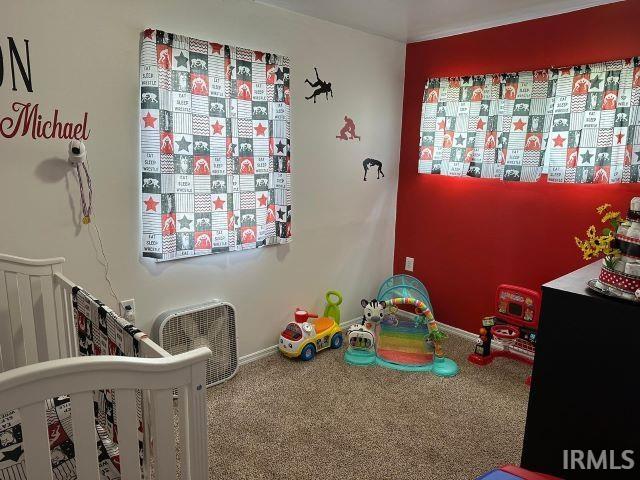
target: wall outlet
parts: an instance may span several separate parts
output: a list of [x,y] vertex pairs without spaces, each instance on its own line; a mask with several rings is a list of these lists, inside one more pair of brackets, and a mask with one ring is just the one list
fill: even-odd
[[128,299],[130,300],[125,300],[120,302],[121,309],[122,311],[121,315],[125,318],[132,317],[130,318],[135,318],[135,300],[133,299]]
[[414,266],[414,258],[412,257],[406,257],[405,262],[405,270],[408,271],[413,272]]

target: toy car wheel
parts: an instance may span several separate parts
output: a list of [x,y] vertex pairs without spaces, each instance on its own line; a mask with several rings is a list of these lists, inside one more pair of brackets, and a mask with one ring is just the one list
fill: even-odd
[[343,343],[343,337],[341,333],[336,333],[332,336],[331,341],[331,348],[334,349],[340,349]]
[[315,357],[316,351],[315,346],[312,344],[307,344],[303,349],[301,353],[300,357],[303,361],[307,361],[311,360]]

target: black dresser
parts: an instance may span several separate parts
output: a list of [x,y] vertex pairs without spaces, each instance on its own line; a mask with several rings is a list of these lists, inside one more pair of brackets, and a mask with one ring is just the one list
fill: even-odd
[[[599,295],[590,291],[586,285],[587,280],[598,277],[600,266],[599,261],[543,285],[542,306],[521,463],[524,468],[554,475],[567,479],[595,479],[640,478],[640,305]],[[588,449],[602,467],[601,451],[606,450],[607,470],[594,469],[594,462],[588,463]],[[581,469],[579,452],[564,452],[564,450],[583,450],[585,455],[582,462],[588,470]],[[634,460],[636,466],[631,469],[611,469],[611,467],[629,466],[628,457]],[[573,463],[575,470],[563,469],[572,463],[571,458],[576,459]],[[633,450],[634,454],[627,453],[622,457],[624,450]]]

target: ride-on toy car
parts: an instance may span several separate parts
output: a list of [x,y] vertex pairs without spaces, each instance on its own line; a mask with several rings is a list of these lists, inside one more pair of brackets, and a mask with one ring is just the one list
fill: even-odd
[[301,309],[296,309],[295,316],[295,321],[289,323],[281,334],[279,341],[279,349],[286,357],[299,357],[305,361],[312,360],[315,356],[317,351],[323,350],[330,347],[336,349],[341,348],[343,341],[343,336],[339,325],[334,318],[328,317],[320,317],[316,314],[313,314]]

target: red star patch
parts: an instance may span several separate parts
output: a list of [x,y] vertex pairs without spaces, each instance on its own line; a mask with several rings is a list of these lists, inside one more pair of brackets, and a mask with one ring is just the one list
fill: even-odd
[[263,193],[261,197],[259,198],[258,199],[260,206],[266,206],[266,203],[268,199]]
[[513,124],[515,128],[515,130],[519,130],[523,131],[523,127],[526,126],[526,122],[524,122],[520,119],[519,118],[517,122],[513,122]]
[[218,43],[212,43],[214,42],[210,43],[212,49],[212,53],[215,53],[220,54],[221,48],[222,50],[223,45]]
[[617,144],[621,144],[622,142],[623,137],[624,139],[625,134],[621,132],[614,136],[617,138]]
[[444,130],[446,126],[446,122],[443,118],[437,125],[438,125],[438,129],[443,130]]
[[151,127],[151,128],[155,128],[155,123],[157,119],[157,118],[152,116],[149,111],[144,117],[142,117],[144,122],[144,128]]
[[143,33],[144,33],[144,38],[152,39],[153,34],[154,30],[155,29],[153,29],[147,28],[149,29],[145,29]]
[[225,201],[223,200],[218,196],[216,200],[213,201],[214,207],[215,205],[215,210],[219,209],[223,209]]
[[257,136],[264,136],[265,132],[267,128],[260,123],[255,127],[254,127]]
[[264,52],[256,51],[254,51],[255,57],[255,61],[264,61]]
[[144,211],[152,211],[157,212],[156,208],[159,203],[160,202],[155,201],[151,196],[146,200],[144,200],[145,206],[146,204],[146,210]]
[[215,124],[212,124],[213,134],[216,135],[214,134],[222,135],[223,125],[224,124],[220,124],[218,120],[217,120]]
[[485,121],[484,121],[480,118],[477,123],[477,128],[481,130],[483,130],[486,123]]
[[563,147],[564,145],[565,138],[563,138],[559,133],[554,139],[553,137],[554,147]]

